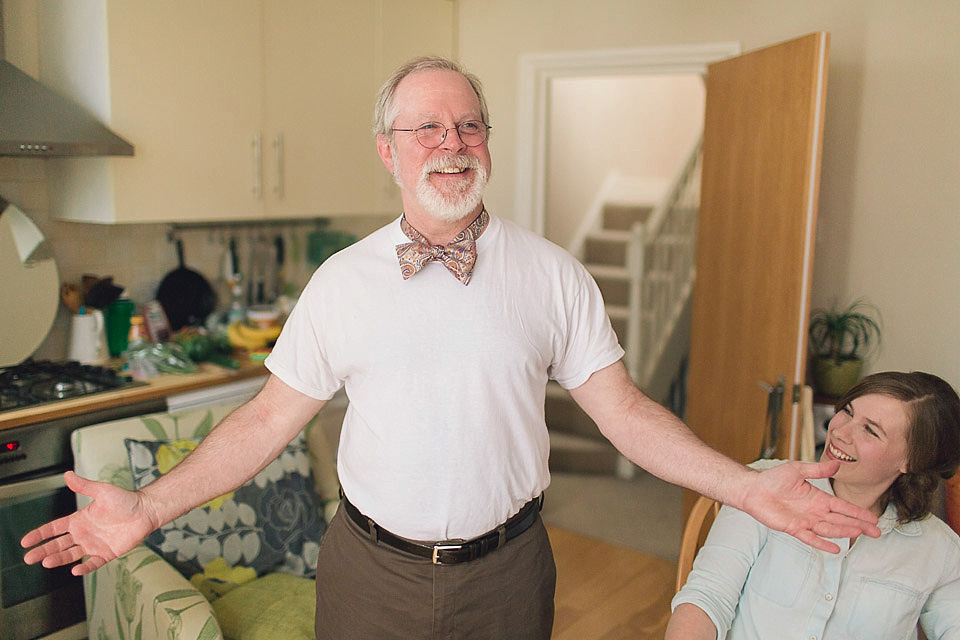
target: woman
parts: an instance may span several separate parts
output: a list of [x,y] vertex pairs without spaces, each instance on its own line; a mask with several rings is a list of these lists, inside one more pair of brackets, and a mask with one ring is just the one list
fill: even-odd
[[[884,372],[865,377],[837,403],[835,416],[830,420],[823,455],[842,464],[833,478],[810,482],[880,516],[881,537],[835,540],[844,550],[835,555],[808,548],[784,534],[766,528],[742,512],[723,506],[697,559],[686,584],[672,601],[674,610],[666,634],[667,640],[710,638],[744,639],[797,638],[916,638],[918,622],[929,638],[960,638],[960,537],[930,511],[941,478],[951,478],[960,463],[960,400],[950,385],[936,376],[924,373]],[[775,466],[778,461],[759,461],[755,467]]]

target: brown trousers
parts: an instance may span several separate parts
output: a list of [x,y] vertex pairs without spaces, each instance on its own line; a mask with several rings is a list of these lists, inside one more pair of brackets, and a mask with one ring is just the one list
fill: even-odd
[[430,561],[375,542],[344,513],[342,506],[323,537],[318,560],[316,634],[317,640],[549,640],[553,626],[556,567],[546,531],[540,518],[526,531],[502,547],[477,560],[451,565],[433,565]]

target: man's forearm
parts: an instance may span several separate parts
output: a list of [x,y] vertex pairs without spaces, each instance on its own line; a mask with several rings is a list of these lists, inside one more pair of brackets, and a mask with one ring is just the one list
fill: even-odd
[[692,490],[726,504],[742,508],[748,484],[757,472],[737,462],[707,445],[685,424],[666,409],[644,396],[640,406],[629,413],[626,422],[610,434],[611,441],[628,458],[649,472],[666,481]]
[[571,390],[571,395],[594,420],[602,432],[621,453],[637,465],[667,482],[679,485],[738,508],[742,507],[748,484],[753,480],[756,472],[709,447],[678,418],[668,410],[646,396],[633,384],[621,362],[595,373],[582,387]]
[[820,550],[837,553],[841,548],[829,539],[854,537],[863,534],[878,537],[877,517],[868,510],[845,501],[814,487],[806,480],[833,476],[840,462],[801,463],[793,462],[760,472],[754,471],[710,448],[673,414],[648,398],[634,386],[622,363],[618,362],[593,374],[586,383],[570,391],[571,395],[597,424],[604,435],[626,456],[643,468],[669,482],[683,486],[746,512],[768,527],[785,532]]
[[286,443],[278,444],[269,440],[266,428],[261,432],[245,427],[256,419],[256,413],[244,404],[226,418],[179,464],[166,474],[140,490],[144,507],[157,527],[173,520],[199,505],[231,491],[252,477],[272,459]]
[[140,490],[144,508],[158,527],[175,519],[199,505],[235,489],[254,476],[276,458],[283,449],[324,404],[296,393],[272,377],[260,394],[231,413],[179,464],[167,474]]

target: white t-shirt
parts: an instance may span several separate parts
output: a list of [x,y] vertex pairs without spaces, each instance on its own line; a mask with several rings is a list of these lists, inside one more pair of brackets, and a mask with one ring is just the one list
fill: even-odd
[[296,390],[319,399],[329,399],[343,385],[349,400],[338,451],[338,469],[344,492],[359,509],[389,531],[414,540],[440,540],[475,537],[496,527],[549,485],[549,441],[544,419],[545,386],[550,377],[569,389],[583,384],[592,373],[618,361],[624,354],[611,327],[598,287],[584,267],[565,251],[516,224],[493,217],[477,243],[478,258],[470,285],[464,286],[440,263],[430,263],[407,281],[401,277],[395,246],[408,241],[397,220],[331,257],[312,275],[266,364],[270,371]]

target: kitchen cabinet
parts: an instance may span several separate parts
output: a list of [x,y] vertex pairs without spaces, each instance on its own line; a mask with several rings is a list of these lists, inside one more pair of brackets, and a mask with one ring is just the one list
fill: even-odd
[[256,172],[252,143],[263,122],[263,88],[261,10],[260,0],[167,0],[160,2],[117,0],[85,1],[57,0],[37,4],[40,80],[80,102],[135,146],[134,157],[49,159],[48,169],[52,213],[61,219],[105,223],[130,223],[255,218],[262,216],[263,206],[254,193]]
[[372,132],[372,113],[377,90],[392,70],[414,55],[434,54],[449,56],[453,54],[454,8],[453,0],[372,0],[344,2],[317,2],[313,0],[282,0],[264,3],[264,57],[265,69],[264,198],[268,215],[284,217],[321,216],[399,212],[401,205],[396,187],[378,157]]
[[134,157],[49,159],[51,210],[60,219],[106,223],[187,222],[391,213],[399,211],[399,198],[391,178],[379,163],[371,130],[372,110],[377,88],[394,67],[415,54],[454,55],[454,0],[354,0],[347,2],[304,0],[166,0],[162,3],[124,0],[102,0],[79,3],[61,0],[38,4],[41,80],[81,102],[135,146]]

